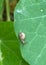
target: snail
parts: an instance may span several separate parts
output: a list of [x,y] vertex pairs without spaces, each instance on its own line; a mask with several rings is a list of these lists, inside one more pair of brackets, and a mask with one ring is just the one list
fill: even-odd
[[25,41],[25,33],[21,32],[20,34],[19,32],[19,38],[24,45]]

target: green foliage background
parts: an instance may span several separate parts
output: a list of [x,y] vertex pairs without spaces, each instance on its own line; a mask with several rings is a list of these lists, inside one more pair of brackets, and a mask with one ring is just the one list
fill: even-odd
[[3,9],[3,4],[4,0],[0,0],[0,21],[2,19],[2,15]]
[[[8,22],[4,23],[6,22],[2,23],[0,21],[0,53],[3,53],[1,54],[3,55],[0,54],[0,58],[1,56],[0,60],[0,65],[28,65],[28,63],[24,61],[21,55],[20,48],[19,49],[20,46],[17,39],[14,31],[14,27],[12,22]],[[1,60],[2,57],[4,59]]]

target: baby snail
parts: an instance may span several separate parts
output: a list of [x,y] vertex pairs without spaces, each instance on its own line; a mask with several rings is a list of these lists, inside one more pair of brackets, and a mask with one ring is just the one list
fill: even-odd
[[25,41],[25,33],[21,32],[20,34],[19,32],[19,38],[24,45]]

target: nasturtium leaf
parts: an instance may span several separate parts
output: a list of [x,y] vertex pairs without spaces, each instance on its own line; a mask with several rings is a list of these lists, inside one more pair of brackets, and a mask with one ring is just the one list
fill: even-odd
[[[46,0],[20,0],[16,7],[16,8],[14,12],[14,28],[16,32],[16,35],[18,39],[20,44],[20,48],[22,56],[30,65],[46,65]],[[18,35],[20,32],[21,32],[25,33],[26,37],[24,41],[25,41],[25,42],[24,46],[18,36]]]
[[18,41],[14,32],[14,27],[12,22],[1,23],[0,21],[0,65],[28,65],[26,61],[25,63],[25,60],[22,59],[19,46],[20,46],[18,43]]

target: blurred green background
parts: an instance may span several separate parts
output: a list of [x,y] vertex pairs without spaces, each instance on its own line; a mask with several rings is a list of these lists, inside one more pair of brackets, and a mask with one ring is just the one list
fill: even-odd
[[22,57],[21,55],[19,46],[20,46],[17,39],[14,31],[13,22],[0,22],[0,65],[30,65],[26,62],[25,61]]
[[0,0],[0,21],[14,21],[14,9],[16,6],[19,0]]

